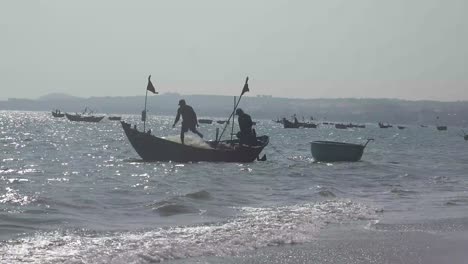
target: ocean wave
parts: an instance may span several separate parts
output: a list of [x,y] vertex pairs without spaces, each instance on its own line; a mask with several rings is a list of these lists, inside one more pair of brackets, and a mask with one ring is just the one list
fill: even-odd
[[176,203],[172,203],[168,202],[170,203],[164,203],[153,208],[153,211],[157,212],[159,215],[164,216],[169,216],[183,214],[197,213],[201,212],[198,209],[188,205]]
[[18,190],[13,189],[9,187],[5,187],[6,193],[2,195],[0,195],[0,204],[9,204],[18,205],[22,206],[27,205],[35,201],[36,199],[35,197],[31,197],[27,195],[23,195],[18,192]]
[[195,192],[186,194],[185,197],[186,197],[194,199],[206,200],[211,199],[211,194],[207,191],[203,190]]
[[336,196],[332,191],[326,190],[322,190],[318,192],[319,195],[323,197],[336,197]]
[[32,174],[43,173],[43,171],[41,170],[36,169],[32,168],[19,169],[3,168],[1,169],[0,170],[0,174],[9,175],[19,175]]
[[0,244],[0,251],[4,252],[2,256],[5,263],[96,263],[152,263],[166,260],[205,256],[214,256],[230,255],[249,250],[253,250],[264,247],[307,242],[314,240],[317,236],[318,232],[329,223],[339,223],[356,220],[371,220],[376,218],[375,210],[367,206],[350,201],[324,201],[319,203],[267,208],[254,208],[250,207],[238,208],[241,215],[222,223],[164,228],[141,232],[129,232],[97,234],[92,232],[87,233],[82,231],[73,232],[65,231],[46,232]]
[[455,197],[457,198],[453,198],[445,202],[445,205],[450,206],[455,206],[468,205],[468,197]]
[[193,205],[193,200],[207,200],[211,199],[211,194],[204,190],[195,192],[173,197],[166,200],[160,201],[147,205],[147,207],[151,207],[153,211],[157,213],[162,216],[171,216],[175,215],[184,214],[200,213],[201,211]]
[[397,194],[395,195],[402,196],[409,196],[413,194],[417,194],[418,192],[416,191],[408,190],[400,188],[395,187],[390,190],[390,193]]

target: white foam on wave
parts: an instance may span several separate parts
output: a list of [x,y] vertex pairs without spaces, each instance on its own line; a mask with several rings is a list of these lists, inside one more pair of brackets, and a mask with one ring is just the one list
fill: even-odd
[[366,206],[349,201],[325,201],[320,203],[268,208],[240,208],[241,215],[226,222],[206,225],[165,228],[141,232],[126,232],[103,235],[63,232],[41,233],[34,236],[7,242],[0,246],[0,251],[5,252],[3,255],[5,263],[106,263],[152,263],[166,260],[205,256],[217,256],[230,255],[249,250],[270,246],[307,242],[316,238],[319,230],[329,223],[339,223],[344,221],[361,220],[371,220],[376,218],[375,210]]
[[[189,135],[185,135],[184,140],[184,144],[190,146],[200,148],[208,149],[212,149],[209,144],[208,144],[201,138],[197,136]],[[170,136],[164,137],[164,139],[177,143],[181,144],[180,135],[174,136],[176,135],[174,135]]]
[[5,193],[0,195],[0,204],[11,204],[23,206],[31,203],[36,201],[36,198],[25,195],[20,194],[18,191],[9,187],[5,187],[6,192]]

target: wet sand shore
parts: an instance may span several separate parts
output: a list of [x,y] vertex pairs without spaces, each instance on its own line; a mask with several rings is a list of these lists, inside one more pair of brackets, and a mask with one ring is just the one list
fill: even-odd
[[311,243],[270,247],[242,253],[236,256],[224,257],[209,257],[172,261],[169,263],[221,263],[238,264],[287,263],[293,264],[306,263],[355,264],[380,263],[407,263],[440,264],[444,263],[457,264],[468,264],[468,227],[466,219],[451,219],[421,224],[377,224],[368,229],[346,226],[335,226],[324,230],[318,238]]

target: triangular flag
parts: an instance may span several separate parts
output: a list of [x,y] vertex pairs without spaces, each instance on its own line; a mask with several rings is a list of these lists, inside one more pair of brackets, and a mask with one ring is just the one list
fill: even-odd
[[249,77],[247,77],[245,83],[245,84],[242,91],[241,96],[246,92],[250,91],[249,90],[248,83]]
[[151,77],[151,75],[149,75],[148,80],[147,90],[153,92],[151,93],[157,94],[157,93],[154,86],[153,85],[150,79]]

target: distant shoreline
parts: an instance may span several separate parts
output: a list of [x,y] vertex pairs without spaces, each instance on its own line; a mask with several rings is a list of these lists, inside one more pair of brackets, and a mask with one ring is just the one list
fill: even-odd
[[[300,119],[310,120],[311,117],[318,120],[333,121],[347,121],[366,123],[375,123],[380,122],[398,124],[412,124],[460,126],[464,127],[468,126],[468,101],[452,102],[430,101],[412,101],[396,99],[357,99],[353,98],[331,99],[293,99],[264,96],[251,97],[247,96],[242,99],[240,106],[256,119],[275,119],[284,117],[289,118],[294,114]],[[23,99],[11,98],[6,101],[0,101],[0,110],[41,111],[50,111],[54,109],[59,109],[63,112],[80,112],[86,107],[90,108],[97,112],[103,113],[140,114],[143,109],[144,101],[144,96],[114,97],[97,97],[83,98],[56,94],[48,96],[44,96],[39,99]],[[198,116],[228,116],[232,110],[232,96],[210,95],[181,95],[174,93],[169,93],[148,97],[148,107],[149,113],[160,115],[173,115],[177,108],[178,99],[184,98],[196,111]]]

